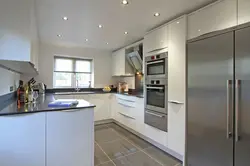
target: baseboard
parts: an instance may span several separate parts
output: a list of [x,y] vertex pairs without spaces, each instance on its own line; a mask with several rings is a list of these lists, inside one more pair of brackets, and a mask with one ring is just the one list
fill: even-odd
[[95,121],[95,125],[100,125],[104,124],[113,123],[115,121],[112,119],[107,119],[105,120]]
[[168,148],[162,145],[142,134],[128,127],[113,119],[110,119],[106,120],[96,121],[95,124],[96,125],[111,123],[113,122],[114,123],[125,129],[139,137],[144,140],[155,146],[165,152],[177,159],[183,162],[183,156]]

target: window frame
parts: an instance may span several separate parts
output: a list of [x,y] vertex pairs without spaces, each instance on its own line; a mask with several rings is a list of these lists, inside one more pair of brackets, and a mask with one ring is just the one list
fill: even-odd
[[[92,88],[93,82],[93,78],[94,80],[93,73],[94,73],[93,68],[94,70],[93,66],[94,60],[90,58],[80,58],[70,57],[58,56],[54,56],[53,77],[53,88],[77,88],[76,83],[77,79],[76,78],[76,74],[90,74],[91,86]],[[70,73],[71,75],[71,86],[56,86],[55,83],[56,82],[55,73]],[[72,71],[56,71],[55,68],[56,59],[65,59],[72,60],[73,65],[72,67]],[[79,61],[89,61],[90,63],[90,72],[77,72],[76,69],[76,62]],[[89,87],[83,86],[78,86],[78,88],[87,88]]]

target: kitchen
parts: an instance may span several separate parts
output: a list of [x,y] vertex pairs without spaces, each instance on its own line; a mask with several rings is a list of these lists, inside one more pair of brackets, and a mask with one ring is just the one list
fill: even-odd
[[[1,106],[0,113],[1,123],[6,124],[13,122],[12,128],[6,125],[1,125],[0,130],[3,134],[10,129],[17,132],[15,136],[12,131],[3,137],[0,152],[11,151],[17,143],[14,138],[20,138],[24,143],[16,149],[20,165],[84,165],[80,154],[89,154],[87,165],[111,166],[116,165],[165,165],[176,166],[181,164],[194,166],[203,165],[236,165],[245,166],[240,160],[248,163],[246,155],[238,156],[236,152],[242,150],[247,155],[250,151],[242,144],[248,142],[244,138],[248,138],[246,124],[242,122],[243,129],[236,122],[236,126],[242,133],[242,138],[231,145],[240,148],[235,151],[228,148],[228,152],[236,153],[233,157],[222,155],[222,160],[216,158],[212,153],[218,149],[213,147],[212,143],[219,145],[218,142],[205,142],[205,136],[211,128],[202,127],[204,123],[191,117],[196,114],[207,123],[206,118],[196,111],[202,112],[200,108],[208,105],[202,105],[204,96],[195,96],[189,89],[194,86],[201,86],[200,80],[207,80],[202,75],[208,76],[207,84],[211,76],[208,71],[218,70],[217,75],[223,73],[219,66],[197,65],[192,58],[202,46],[197,42],[198,47],[192,47],[197,41],[206,39],[198,36],[230,28],[232,32],[249,27],[245,23],[250,22],[249,1],[245,0],[222,0],[216,1],[208,0],[187,2],[182,0],[168,2],[162,1],[158,2],[114,1],[103,2],[74,0],[73,2],[23,0],[19,2],[12,0],[1,0],[0,5],[0,65],[1,81],[0,98]],[[14,101],[19,80],[29,81],[33,77],[37,83],[46,83],[45,98],[38,97],[39,104],[22,109],[18,112]],[[40,126],[41,130],[30,128],[30,132],[26,131],[26,135],[35,136],[32,132],[36,131],[37,135],[58,133],[49,139],[44,136],[33,140],[47,142],[35,155],[22,133],[23,129],[22,124],[28,129],[31,122]],[[58,99],[72,99],[80,101],[78,106],[80,111],[72,112],[71,108],[64,108],[70,115],[51,116],[52,114],[66,113],[60,109],[52,110],[47,105]],[[206,152],[211,158],[198,153],[203,146],[196,147],[193,141],[212,146]],[[47,123],[46,117],[57,118],[58,124],[51,128],[44,127]],[[7,166],[18,165],[5,154],[0,161]],[[237,134],[232,129],[227,140],[221,139],[218,134],[209,140],[235,141],[231,138]],[[126,82],[125,91],[130,94],[119,94],[115,87],[119,87],[119,82]],[[54,152],[55,138],[66,138],[59,141],[57,145],[66,145]],[[93,127],[87,128],[77,128],[81,132],[70,133],[71,129],[78,125]],[[86,146],[95,153],[86,153],[86,149],[77,150],[77,145]],[[225,47],[212,47],[209,41],[203,50],[210,48],[218,50]],[[81,133],[78,138],[86,141],[80,141],[73,137],[66,136]],[[103,92],[103,87],[111,87],[111,93]],[[28,155],[37,156],[31,161],[25,160]],[[32,113],[22,117],[20,113],[27,111]],[[4,145],[11,136],[13,145],[8,144]],[[58,119],[60,117],[72,125],[67,125]],[[228,130],[235,125],[228,120]],[[121,144],[131,147],[126,152]],[[224,32],[218,32],[207,37],[210,38]],[[19,116],[28,120],[22,120],[14,122]],[[226,122],[217,122],[218,125],[227,126]],[[247,59],[239,64],[248,66]],[[217,120],[214,115],[206,114],[212,119]],[[230,160],[223,160],[224,158],[234,158],[235,163]],[[234,117],[234,108],[228,114]],[[116,146],[108,146],[111,140]],[[140,13],[141,3],[145,9]],[[217,110],[215,101],[212,110]],[[85,114],[78,117],[73,113]],[[73,147],[69,148],[72,142],[76,142]],[[226,40],[216,44],[221,46]],[[140,162],[134,158],[144,158]],[[202,57],[210,63],[211,59]],[[78,155],[70,155],[67,149],[72,153]],[[78,120],[70,119],[71,115]],[[227,70],[234,67],[226,66]],[[194,124],[200,127],[194,127],[190,124]],[[109,133],[114,138],[108,138]],[[143,148],[138,142],[143,142]],[[68,129],[63,131],[60,127]],[[199,54],[205,55],[206,51]],[[26,153],[21,152],[26,148]],[[202,58],[196,61],[202,62]],[[59,60],[65,60],[66,64]],[[247,79],[242,77],[236,79]],[[247,113],[242,109],[243,114]]]

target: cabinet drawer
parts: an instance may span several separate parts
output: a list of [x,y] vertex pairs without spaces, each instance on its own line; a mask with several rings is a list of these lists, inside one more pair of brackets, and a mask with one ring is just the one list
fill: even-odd
[[134,129],[136,129],[136,119],[131,116],[127,114],[122,112],[123,111],[118,111],[116,116],[117,118],[115,119],[119,120],[117,121],[128,127]]
[[166,132],[168,131],[168,116],[165,114],[158,113],[147,110],[145,110],[145,123],[149,125],[157,128]]

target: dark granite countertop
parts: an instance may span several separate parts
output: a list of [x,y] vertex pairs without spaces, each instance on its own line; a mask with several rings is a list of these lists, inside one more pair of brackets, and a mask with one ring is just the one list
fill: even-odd
[[14,101],[6,107],[1,110],[0,111],[0,116],[4,116],[11,115],[19,114],[36,113],[41,112],[58,111],[66,110],[75,109],[92,108],[96,106],[84,100],[78,100],[78,102],[79,102],[77,106],[67,107],[48,107],[48,104],[51,102],[55,101],[54,95],[52,94],[43,94],[45,95],[40,95],[36,103],[30,104],[26,104],[18,108],[17,103],[18,102]]

